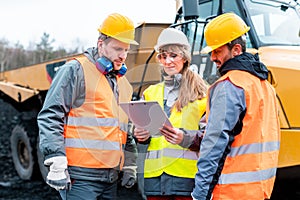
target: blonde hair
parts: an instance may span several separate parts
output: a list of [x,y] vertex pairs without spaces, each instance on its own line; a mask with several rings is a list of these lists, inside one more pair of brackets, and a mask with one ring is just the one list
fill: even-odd
[[178,97],[179,98],[175,101],[174,106],[178,111],[181,111],[184,106],[188,105],[188,103],[196,101],[206,97],[207,90],[208,86],[205,82],[201,77],[200,75],[195,72],[194,72],[189,68],[191,61],[191,54],[190,49],[186,47],[181,45],[174,44],[170,44],[164,46],[159,49],[160,52],[168,52],[181,53],[182,56],[184,60],[186,60],[183,67],[181,72],[182,76],[179,92]]

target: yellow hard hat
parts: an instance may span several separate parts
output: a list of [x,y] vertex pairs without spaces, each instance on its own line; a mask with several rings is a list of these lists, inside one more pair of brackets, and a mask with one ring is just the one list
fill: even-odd
[[250,30],[250,26],[249,28],[242,19],[237,15],[233,13],[226,13],[221,15],[220,15],[209,22],[206,27],[204,33],[207,45],[201,52],[202,53],[208,53],[226,44],[243,35]]
[[139,45],[138,44],[134,39],[135,30],[133,22],[127,17],[117,13],[112,13],[105,19],[98,29],[98,31],[108,36],[116,39],[120,41],[129,44]]

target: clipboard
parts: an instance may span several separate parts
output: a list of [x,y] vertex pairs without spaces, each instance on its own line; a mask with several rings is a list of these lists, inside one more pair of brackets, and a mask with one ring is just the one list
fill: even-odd
[[121,103],[119,104],[120,106],[124,111],[136,127],[141,128],[142,128],[149,131],[152,136],[161,136],[161,134],[159,130],[163,125],[167,125],[172,127],[172,125],[168,118],[166,114],[162,109],[162,108],[157,101],[129,101],[131,102]]

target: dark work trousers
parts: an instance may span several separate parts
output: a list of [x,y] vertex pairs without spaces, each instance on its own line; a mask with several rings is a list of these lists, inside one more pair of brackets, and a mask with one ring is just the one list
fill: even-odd
[[116,200],[117,198],[117,180],[113,183],[107,183],[99,181],[76,180],[75,180],[72,183],[71,190],[68,191],[64,190],[59,190],[60,195],[63,200]]

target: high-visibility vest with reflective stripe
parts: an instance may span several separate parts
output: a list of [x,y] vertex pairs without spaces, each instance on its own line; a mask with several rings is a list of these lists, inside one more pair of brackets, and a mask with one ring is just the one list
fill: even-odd
[[[236,136],[232,144],[230,153],[227,155],[222,172],[217,184],[214,189],[213,194],[213,199],[223,199],[256,200],[269,199],[271,195],[276,173],[280,142],[280,132],[278,116],[278,111],[275,90],[266,80],[262,80],[244,71],[233,70],[228,72],[218,80],[215,84],[226,79],[228,79],[235,85],[244,89],[247,110],[243,122],[242,131]],[[207,113],[209,116],[209,106],[207,106]]]
[[[178,145],[174,145],[169,143],[165,140],[164,135],[159,137],[152,137],[147,152],[145,162],[144,173],[144,177],[148,178],[160,176],[164,172],[170,175],[187,178],[194,178],[197,171],[198,152],[191,151]],[[187,130],[199,130],[199,122],[206,108],[206,98],[203,99],[190,103],[181,110],[183,111],[179,112],[173,108],[169,119],[174,127],[183,128]],[[152,100],[158,101],[163,108],[164,86],[164,82],[158,84],[150,86],[144,91],[144,96],[145,100],[154,101]]]
[[[85,82],[85,98],[84,102],[80,107],[71,109],[67,117],[64,133],[66,152],[68,161],[68,165],[89,168],[112,168],[118,166],[122,167],[124,158],[123,150],[122,148],[126,143],[128,124],[128,120],[126,115],[123,110],[119,107],[108,81],[106,78],[87,57],[82,56],[74,58],[80,62],[83,69]],[[126,102],[130,101],[132,93],[132,88],[125,77],[117,77],[117,81],[119,92],[119,102]]]

